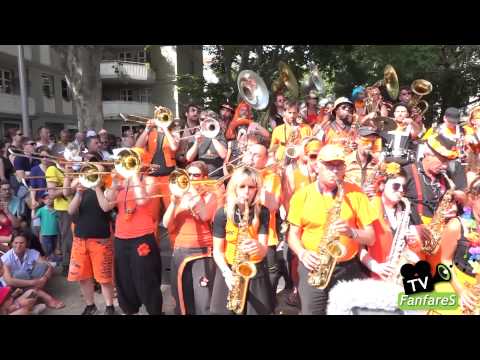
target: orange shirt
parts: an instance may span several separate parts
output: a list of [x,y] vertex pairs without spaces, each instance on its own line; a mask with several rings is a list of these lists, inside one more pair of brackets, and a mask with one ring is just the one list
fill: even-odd
[[[271,194],[278,199],[280,198],[281,194],[281,180],[280,176],[273,171],[269,169],[261,172],[263,180],[263,189],[267,192]],[[267,245],[270,246],[277,245],[279,241],[276,231],[276,212],[269,211],[269,226],[268,241]]]
[[[290,207],[288,217],[288,222],[296,226],[300,227],[302,231],[301,240],[305,248],[312,251],[317,251],[319,244],[326,229],[327,212],[331,207],[333,203],[333,198],[329,195],[323,195],[318,189],[317,181],[294,193],[290,203]],[[358,186],[348,183],[344,183],[344,199],[341,205],[340,218],[348,222],[350,226],[357,228],[361,228],[371,224],[377,218],[371,209],[367,196],[363,194]],[[351,260],[359,251],[359,242],[345,236],[340,236],[340,241],[347,249],[345,256],[337,260],[340,262]]]
[[[135,238],[154,233],[156,229],[152,209],[153,201],[149,201],[144,205],[137,205],[134,199],[134,191],[129,187],[126,201],[125,202],[126,193],[126,189],[120,190],[117,196],[118,208],[118,213],[116,219],[115,236],[121,239],[128,239]],[[131,214],[127,214],[125,210],[133,212]]]
[[[153,128],[148,135],[148,140],[146,152],[144,156],[143,160],[146,164],[150,164],[155,155],[157,148],[158,133],[157,129]],[[168,138],[164,135],[164,140],[162,146],[162,150],[164,155],[165,161],[165,167],[172,167],[176,165],[175,154],[170,148]]]
[[[273,131],[271,140],[270,149],[274,148],[278,146],[275,156],[276,160],[280,161],[284,159],[285,146],[291,134],[292,130],[292,126],[286,123],[276,127]],[[299,138],[302,139],[306,137],[312,136],[312,130],[310,126],[306,124],[299,124]]]
[[188,248],[207,247],[212,247],[212,236],[211,223],[203,221],[193,216],[189,210],[184,210],[176,214],[172,227],[169,226],[169,233],[172,238],[171,240],[174,247]]

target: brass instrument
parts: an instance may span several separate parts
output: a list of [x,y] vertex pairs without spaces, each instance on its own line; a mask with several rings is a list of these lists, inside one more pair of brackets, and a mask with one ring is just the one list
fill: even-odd
[[169,176],[168,182],[171,193],[175,194],[180,196],[186,193],[189,189],[191,185],[197,185],[199,184],[209,186],[218,186],[222,184],[224,180],[225,180],[231,176],[233,172],[228,175],[222,177],[218,179],[194,180],[190,180],[189,176],[187,171],[183,169],[175,169]]
[[399,82],[397,74],[393,66],[389,64],[387,64],[384,69],[384,78],[381,80],[376,82],[373,86],[376,87],[385,86],[386,89],[389,96],[392,100],[396,100],[398,98],[399,90]]
[[381,175],[386,164],[384,162],[384,153],[382,152],[377,163],[369,174],[366,176],[363,184],[361,184],[363,189],[365,189],[374,184],[375,180]]
[[[196,129],[200,129],[200,133],[205,137],[212,139],[216,138],[220,131],[220,125],[218,121],[212,118],[208,118],[202,122],[199,126],[187,129],[183,129],[179,131],[182,131]],[[194,134],[190,135],[179,138],[179,140],[185,139],[188,138],[193,137],[196,135]]]
[[278,74],[276,79],[272,83],[271,89],[274,94],[283,93],[287,98],[292,99],[298,99],[299,95],[299,89],[297,80],[292,71],[288,65],[281,61],[280,61],[278,65]]
[[449,209],[450,209],[455,200],[454,199],[454,195],[455,185],[451,179],[447,176],[445,171],[443,171],[442,174],[449,184],[449,188],[441,200],[438,206],[430,223],[426,226],[431,235],[431,239],[425,239],[421,250],[430,255],[434,255],[438,250],[440,246],[441,237],[444,230],[447,222],[444,216],[444,212]]
[[[168,127],[173,121],[173,114],[171,110],[165,107],[161,106],[155,106],[153,118],[155,124],[158,128],[163,127]],[[132,122],[144,125],[152,119],[137,115],[124,115],[122,112],[118,115],[126,122]]]
[[115,170],[123,177],[127,179],[130,178],[136,174],[138,174],[142,166],[142,162],[141,155],[137,150],[128,148],[126,148],[119,151],[116,159],[114,163]]
[[101,183],[102,179],[100,168],[94,163],[88,163],[81,168],[80,171],[82,173],[79,177],[79,181],[82,186],[86,188],[91,189],[97,187]]
[[473,292],[473,295],[477,297],[476,305],[474,310],[472,311],[468,310],[464,308],[462,310],[462,314],[465,315],[480,315],[480,274],[476,274],[475,279],[476,277],[476,283],[472,285],[468,283],[464,285]]
[[394,237],[392,241],[392,245],[390,251],[387,261],[395,270],[389,278],[388,280],[401,284],[401,278],[400,269],[404,262],[404,255],[406,247],[406,237],[410,222],[411,203],[406,197],[402,197],[401,201],[404,203],[405,207],[402,213],[401,219],[396,230]]
[[236,248],[232,266],[233,280],[233,285],[227,296],[227,309],[234,312],[239,315],[243,313],[245,305],[248,290],[249,280],[255,276],[257,272],[255,264],[249,259],[249,255],[241,250],[241,248],[244,242],[249,239],[248,227],[249,225],[249,205],[247,200],[244,204],[245,208],[242,220],[239,226]]
[[317,90],[319,96],[325,95],[325,85],[320,73],[316,64],[310,63],[309,66],[309,72],[302,81],[302,85],[304,92],[308,94],[308,92],[314,88]]
[[337,184],[338,191],[331,208],[329,209],[326,222],[324,228],[324,233],[321,239],[316,253],[320,259],[320,265],[308,274],[308,283],[313,287],[320,289],[325,289],[329,284],[334,269],[337,263],[337,259],[341,257],[346,253],[346,249],[344,245],[339,242],[339,234],[334,230],[332,225],[340,218],[341,205],[343,200],[344,194],[343,186],[339,181]]
[[432,92],[433,88],[432,84],[428,81],[423,79],[417,79],[411,83],[412,97],[408,105],[412,108],[416,107],[419,111],[421,115],[425,114],[429,107],[428,103],[424,100],[421,99],[426,96]]
[[244,70],[239,73],[237,80],[237,84],[239,96],[242,100],[246,102],[253,108],[257,110],[261,110],[265,109],[268,105],[269,101],[269,94],[268,89],[263,80],[259,75],[254,72],[250,70]]

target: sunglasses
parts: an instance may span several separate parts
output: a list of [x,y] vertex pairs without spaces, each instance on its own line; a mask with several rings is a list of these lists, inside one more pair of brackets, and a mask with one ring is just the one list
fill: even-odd
[[21,132],[17,133],[16,132],[16,136],[23,136],[23,133]]
[[189,176],[196,178],[199,178],[203,175],[200,173],[189,173]]
[[37,144],[34,142],[28,142],[27,145],[35,146]]
[[405,186],[404,184],[396,183],[392,183],[392,189],[395,191],[400,191],[400,189],[405,190]]

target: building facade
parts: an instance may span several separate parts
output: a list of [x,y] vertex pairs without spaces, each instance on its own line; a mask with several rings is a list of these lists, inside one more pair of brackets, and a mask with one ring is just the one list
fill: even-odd
[[[119,137],[123,130],[139,125],[132,123],[126,123],[120,118],[119,113],[132,114],[148,117],[153,116],[154,105],[162,105],[170,108],[178,118],[185,102],[179,96],[174,82],[178,74],[193,74],[202,77],[203,71],[202,45],[169,46],[146,45],[107,45],[100,66],[100,74],[102,81],[102,95],[104,122],[104,128]],[[74,130],[78,128],[74,107],[64,74],[60,68],[57,53],[48,45],[24,45],[24,53],[27,83],[29,116],[33,135],[37,135],[37,130],[42,126],[48,126],[54,134],[65,128]],[[0,45],[0,137],[4,137],[10,128],[20,128],[22,123],[18,66],[18,45]]]

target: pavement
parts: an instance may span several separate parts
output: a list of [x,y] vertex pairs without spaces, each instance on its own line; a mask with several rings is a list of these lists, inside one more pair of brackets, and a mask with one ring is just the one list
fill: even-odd
[[[57,310],[47,308],[41,315],[80,315],[83,311],[86,305],[83,299],[78,283],[72,282],[68,282],[65,276],[61,272],[61,267],[56,267],[54,274],[45,288],[48,293],[65,303],[65,308]],[[169,282],[170,262],[171,254],[170,243],[166,234],[167,233],[161,229],[160,253],[162,258],[162,282],[161,289],[163,296],[163,311],[165,315],[174,315],[175,301],[171,294],[171,288]],[[279,284],[277,291],[277,301],[278,305],[275,310],[275,314],[280,315],[297,315],[299,310],[286,304],[285,300],[288,295],[288,291],[284,291],[284,282],[281,278]],[[99,311],[97,314],[100,315],[105,311],[105,303],[103,297],[100,293],[95,292],[95,303]],[[122,312],[118,305],[117,299],[115,299],[114,304],[117,314],[121,315]],[[139,315],[148,315],[143,305],[139,312]]]

